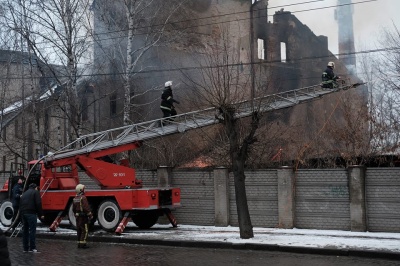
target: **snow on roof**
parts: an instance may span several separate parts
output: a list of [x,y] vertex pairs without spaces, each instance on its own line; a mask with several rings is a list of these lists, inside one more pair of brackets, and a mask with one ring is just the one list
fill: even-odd
[[[13,103],[9,106],[4,109],[0,112],[0,115],[5,115],[14,112],[18,110],[22,107],[23,103],[23,101],[21,100]],[[39,98],[39,101],[43,101],[49,98],[54,92],[55,87],[53,87],[43,93]],[[29,96],[24,99],[25,102],[30,102],[32,98],[32,96]]]

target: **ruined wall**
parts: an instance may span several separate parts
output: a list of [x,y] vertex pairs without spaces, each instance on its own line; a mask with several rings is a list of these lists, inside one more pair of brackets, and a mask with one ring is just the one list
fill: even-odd
[[[273,22],[265,23],[265,28],[260,28],[259,36],[265,40],[265,60],[260,60],[259,68],[262,68],[261,73],[268,73],[269,83],[268,92],[273,93],[297,89],[304,87],[321,84],[321,75],[329,61],[335,62],[335,73],[340,76],[349,83],[358,80],[350,75],[344,64],[337,59],[328,49],[327,37],[323,36],[316,36],[307,26],[303,24],[293,15],[287,11],[277,11],[273,17]],[[338,111],[342,102],[342,99],[355,97],[359,98],[362,93],[362,89],[358,89],[353,91],[336,93],[306,104],[296,106],[284,112],[282,121],[289,127],[297,126],[299,133],[303,135],[303,141],[308,142],[319,135],[327,122],[333,117],[338,120],[341,120],[341,115]],[[282,43],[286,47],[286,51],[281,49]]]
[[[132,121],[136,122],[149,120],[161,117],[159,106],[159,97],[165,81],[170,80],[174,81],[174,95],[177,100],[193,95],[187,81],[187,77],[194,78],[201,76],[201,70],[205,65],[205,56],[211,52],[214,39],[222,38],[224,32],[229,32],[229,44],[234,47],[233,53],[240,72],[250,76],[250,65],[254,66],[256,88],[261,88],[256,96],[297,89],[308,86],[320,84],[322,73],[329,61],[334,61],[336,65],[335,72],[344,78],[348,77],[346,69],[328,49],[327,36],[317,36],[305,25],[289,12],[283,10],[274,14],[273,21],[268,21],[268,0],[263,0],[251,5],[251,1],[233,0],[217,0],[197,1],[193,0],[180,7],[171,21],[173,22],[165,33],[162,43],[149,49],[139,65],[138,70],[146,70],[140,73],[135,73],[132,84],[133,91],[139,96],[134,99],[135,109],[133,113]],[[297,134],[302,137],[305,144],[317,135],[323,140],[328,138],[319,133],[331,116],[340,119],[341,115],[336,111],[342,98],[352,99],[354,91],[329,95],[317,101],[279,112],[276,116],[290,129],[296,128]],[[104,129],[118,126],[121,122],[123,99],[122,85],[118,75],[125,71],[116,67],[122,65],[117,60],[124,60],[115,56],[112,62],[105,60],[110,58],[103,54],[108,49],[113,54],[116,47],[121,50],[126,46],[126,41],[120,33],[118,38],[106,37],[104,43],[95,47],[95,67],[99,67],[112,81],[101,88],[116,94],[119,101],[117,108],[118,116],[109,118],[109,97],[104,98],[103,108],[99,108],[99,122],[104,122],[98,129]],[[95,33],[106,33],[110,31],[107,27],[107,22],[100,16],[95,17]],[[182,100],[177,113],[192,111],[195,107]],[[264,41],[264,59],[258,58],[258,39]],[[123,12],[120,1],[114,1],[114,12]],[[247,91],[243,91],[243,98],[248,99],[252,88],[248,87]],[[285,57],[281,53],[281,42],[286,45]],[[144,40],[139,39],[134,43],[138,45]],[[105,10],[94,10],[99,14]],[[98,7],[105,9],[106,5]]]
[[[167,80],[173,80],[175,98],[179,99],[180,95],[186,94],[188,89],[184,84],[186,79],[182,74],[182,69],[186,70],[185,74],[194,77],[199,74],[200,70],[196,69],[204,59],[203,55],[209,51],[214,38],[218,38],[225,31],[229,32],[229,43],[236,48],[236,58],[245,65],[249,62],[249,19],[250,1],[236,0],[210,0],[196,1],[187,1],[176,11],[170,20],[162,40],[155,46],[150,48],[137,66],[132,85],[136,95],[153,88],[159,90],[148,92],[134,99],[138,106],[134,113],[140,113],[141,117],[132,117],[133,121],[154,119],[160,117],[159,103],[160,91]],[[93,9],[94,15],[95,34],[100,34],[99,42],[95,42],[94,49],[94,62],[93,73],[103,73],[108,78],[114,80],[107,89],[116,93],[119,100],[118,111],[120,115],[123,102],[123,92],[119,73],[124,73],[121,62],[125,61],[126,53],[118,54],[126,48],[126,32],[116,31],[108,26],[110,15],[105,16],[106,12],[119,14],[121,22],[125,19],[124,8],[121,1],[110,1],[99,0]],[[144,41],[145,35],[137,35],[134,42],[136,47],[140,47]],[[191,107],[180,104],[180,112],[189,111]],[[154,101],[154,105],[139,106],[142,104]],[[99,110],[104,113],[104,117],[109,116],[106,110]],[[113,126],[112,122],[103,126],[108,127]]]

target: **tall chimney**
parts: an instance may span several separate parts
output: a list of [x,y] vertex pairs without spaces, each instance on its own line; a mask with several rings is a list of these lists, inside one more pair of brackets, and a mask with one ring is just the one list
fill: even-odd
[[354,74],[356,69],[356,62],[354,41],[353,22],[353,7],[350,0],[338,0],[338,6],[335,12],[335,18],[338,23],[338,30],[339,52],[339,58],[345,65],[350,72]]

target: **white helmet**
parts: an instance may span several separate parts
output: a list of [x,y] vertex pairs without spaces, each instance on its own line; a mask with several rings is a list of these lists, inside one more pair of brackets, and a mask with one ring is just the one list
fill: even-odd
[[172,86],[172,81],[168,81],[165,83],[165,87],[169,87]]
[[334,68],[335,68],[335,63],[331,61],[332,62],[329,62],[327,66]]
[[84,192],[85,187],[86,186],[82,184],[78,184],[76,187],[76,193]]

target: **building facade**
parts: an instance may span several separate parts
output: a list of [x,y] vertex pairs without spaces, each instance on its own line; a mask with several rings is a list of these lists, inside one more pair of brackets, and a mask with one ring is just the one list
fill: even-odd
[[[83,134],[123,126],[124,99],[126,98],[123,79],[130,78],[131,106],[130,120],[134,123],[162,117],[159,107],[160,96],[165,81],[172,80],[174,84],[174,94],[177,99],[185,99],[179,107],[179,113],[191,111],[196,107],[190,104],[193,89],[188,81],[188,77],[193,80],[201,78],[200,72],[208,66],[203,64],[207,57],[213,53],[213,42],[217,41],[229,43],[231,64],[237,66],[238,73],[246,79],[253,79],[241,94],[244,99],[317,85],[321,82],[321,74],[329,61],[334,61],[336,65],[335,72],[349,82],[356,82],[357,78],[349,75],[345,65],[328,50],[328,39],[324,36],[317,36],[290,12],[281,10],[273,14],[273,20],[269,21],[268,1],[221,0],[188,1],[183,4],[173,0],[169,1],[161,0],[143,13],[137,15],[135,31],[128,40],[127,28],[128,20],[127,10],[122,1],[95,0],[92,5],[93,31],[92,64],[89,72],[92,78],[80,82],[79,89]],[[301,142],[308,142],[317,135],[327,145],[338,145],[328,136],[323,136],[319,133],[328,120],[333,116],[340,120],[341,114],[338,107],[345,99],[360,98],[363,94],[362,90],[346,92],[346,95],[332,94],[320,100],[297,106],[289,110],[270,115],[272,121],[278,122],[286,126],[287,130],[295,130],[297,135],[302,137]],[[60,117],[59,109],[61,105],[49,105],[40,125],[43,137],[48,139],[47,148],[40,151],[43,153],[67,143],[68,139],[63,131],[68,125],[65,118]],[[131,69],[126,68],[128,41],[131,43],[130,57],[135,63]],[[20,128],[20,124],[30,124],[16,119],[13,128]],[[12,130],[10,125],[3,132]],[[34,135],[34,124],[30,126]],[[22,133],[27,130],[15,130]]]

